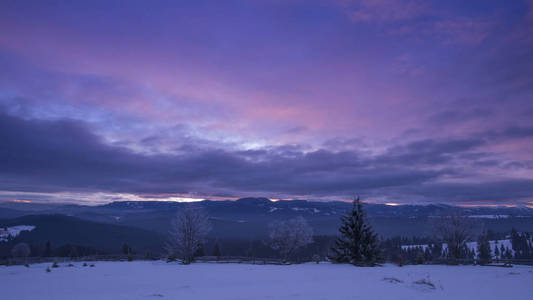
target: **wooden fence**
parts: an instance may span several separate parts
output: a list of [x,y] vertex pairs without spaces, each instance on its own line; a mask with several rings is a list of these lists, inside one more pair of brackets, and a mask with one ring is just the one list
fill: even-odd
[[213,256],[204,256],[200,257],[195,257],[195,261],[199,262],[214,263],[240,263],[253,264],[266,265],[266,264],[273,265],[287,265],[291,263],[287,262],[283,262],[281,259],[271,258],[255,258],[251,257],[229,256],[219,256],[221,257]]
[[[78,262],[91,261],[130,261],[153,260],[165,260],[165,258],[155,257],[148,257],[140,255],[90,255],[92,256],[76,257],[73,258],[69,257],[36,257],[0,259],[0,265],[22,265],[27,264],[50,263],[56,262],[59,263]],[[236,256],[202,256],[195,258],[195,262],[210,263],[237,263],[256,264],[263,265],[267,264],[276,265],[285,265],[290,263],[283,262],[281,259],[271,258],[256,258]]]
[[112,255],[90,255],[92,256],[76,257],[32,257],[20,258],[22,257],[14,258],[0,259],[0,265],[22,265],[27,264],[50,263],[56,262],[59,263],[75,262],[94,261],[117,261],[140,260],[157,260],[160,258],[153,258],[144,256],[140,256]]
[[[478,260],[474,259],[460,259],[452,260],[442,258],[444,259],[438,259],[422,263],[424,264],[447,265],[479,265]],[[533,265],[533,259],[494,259],[487,265]],[[415,264],[414,262],[410,264]]]

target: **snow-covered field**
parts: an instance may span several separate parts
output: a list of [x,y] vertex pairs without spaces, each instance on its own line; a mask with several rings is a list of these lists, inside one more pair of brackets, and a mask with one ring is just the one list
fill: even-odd
[[393,265],[371,268],[360,268],[347,265],[335,265],[327,263],[284,266],[264,265],[199,263],[186,266],[171,263],[139,261],[135,262],[95,262],[95,267],[82,267],[82,263],[75,263],[75,267],[68,267],[63,264],[48,273],[44,270],[51,264],[32,265],[28,268],[21,266],[0,267],[0,299],[52,299],[56,300],[69,299],[231,299],[438,299],[518,299],[533,299],[533,266],[516,266],[512,268],[469,266],[430,266],[426,265],[398,267]]

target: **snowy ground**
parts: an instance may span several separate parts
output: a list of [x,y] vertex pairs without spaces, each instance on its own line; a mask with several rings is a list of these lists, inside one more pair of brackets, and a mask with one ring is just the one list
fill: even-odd
[[[52,299],[56,300],[69,299],[231,299],[438,299],[514,299],[533,299],[533,267],[517,266],[510,268],[470,266],[410,266],[398,267],[393,265],[371,268],[359,268],[348,265],[317,264],[313,263],[287,266],[234,264],[220,264],[198,263],[187,266],[158,262],[95,262],[95,267],[83,267],[77,262],[74,267],[67,267],[63,264],[49,273],[44,271],[50,264],[32,265],[28,268],[21,266],[0,267],[0,299]],[[434,283],[434,288],[419,281]]]

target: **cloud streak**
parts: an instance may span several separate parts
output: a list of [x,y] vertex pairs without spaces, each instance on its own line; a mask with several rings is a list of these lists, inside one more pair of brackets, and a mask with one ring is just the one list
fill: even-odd
[[[0,138],[7,145],[0,150],[2,173],[0,177],[0,190],[42,192],[59,192],[72,191],[89,193],[194,194],[202,196],[269,195],[317,199],[336,199],[346,197],[356,192],[372,197],[377,195],[390,199],[408,199],[413,196],[419,201],[466,201],[473,202],[494,201],[520,201],[526,199],[533,190],[532,180],[516,179],[485,180],[481,182],[456,164],[475,163],[485,158],[486,154],[479,154],[466,160],[461,155],[474,152],[484,145],[483,141],[475,139],[446,141],[422,140],[391,148],[382,154],[370,156],[356,151],[335,151],[326,150],[304,151],[298,147],[279,147],[244,151],[209,148],[172,155],[136,153],[127,148],[109,145],[89,130],[86,124],[70,120],[47,121],[31,119],[27,120],[2,113],[0,117]],[[508,138],[518,138],[513,132]],[[455,184],[448,181],[455,178]]]

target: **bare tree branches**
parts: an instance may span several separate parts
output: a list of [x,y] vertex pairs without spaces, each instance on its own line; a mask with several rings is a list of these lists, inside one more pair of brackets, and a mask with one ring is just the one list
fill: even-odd
[[286,261],[297,249],[313,242],[313,230],[303,217],[300,216],[286,221],[277,221],[270,224],[269,245],[273,249],[279,251],[283,261]]
[[30,247],[25,243],[18,243],[12,248],[11,253],[13,257],[20,257],[25,258],[29,256],[31,252]]
[[176,216],[172,221],[171,228],[169,232],[170,238],[165,248],[168,252],[169,256],[179,258],[186,264],[191,263],[194,257],[194,253],[199,249],[211,227],[206,213],[200,208],[190,205],[185,207],[182,211],[178,212]]
[[441,217],[440,220],[436,222],[435,229],[440,238],[447,246],[449,258],[453,261],[463,257],[468,239],[472,238],[472,229],[473,223],[469,218],[452,213],[448,216]]

